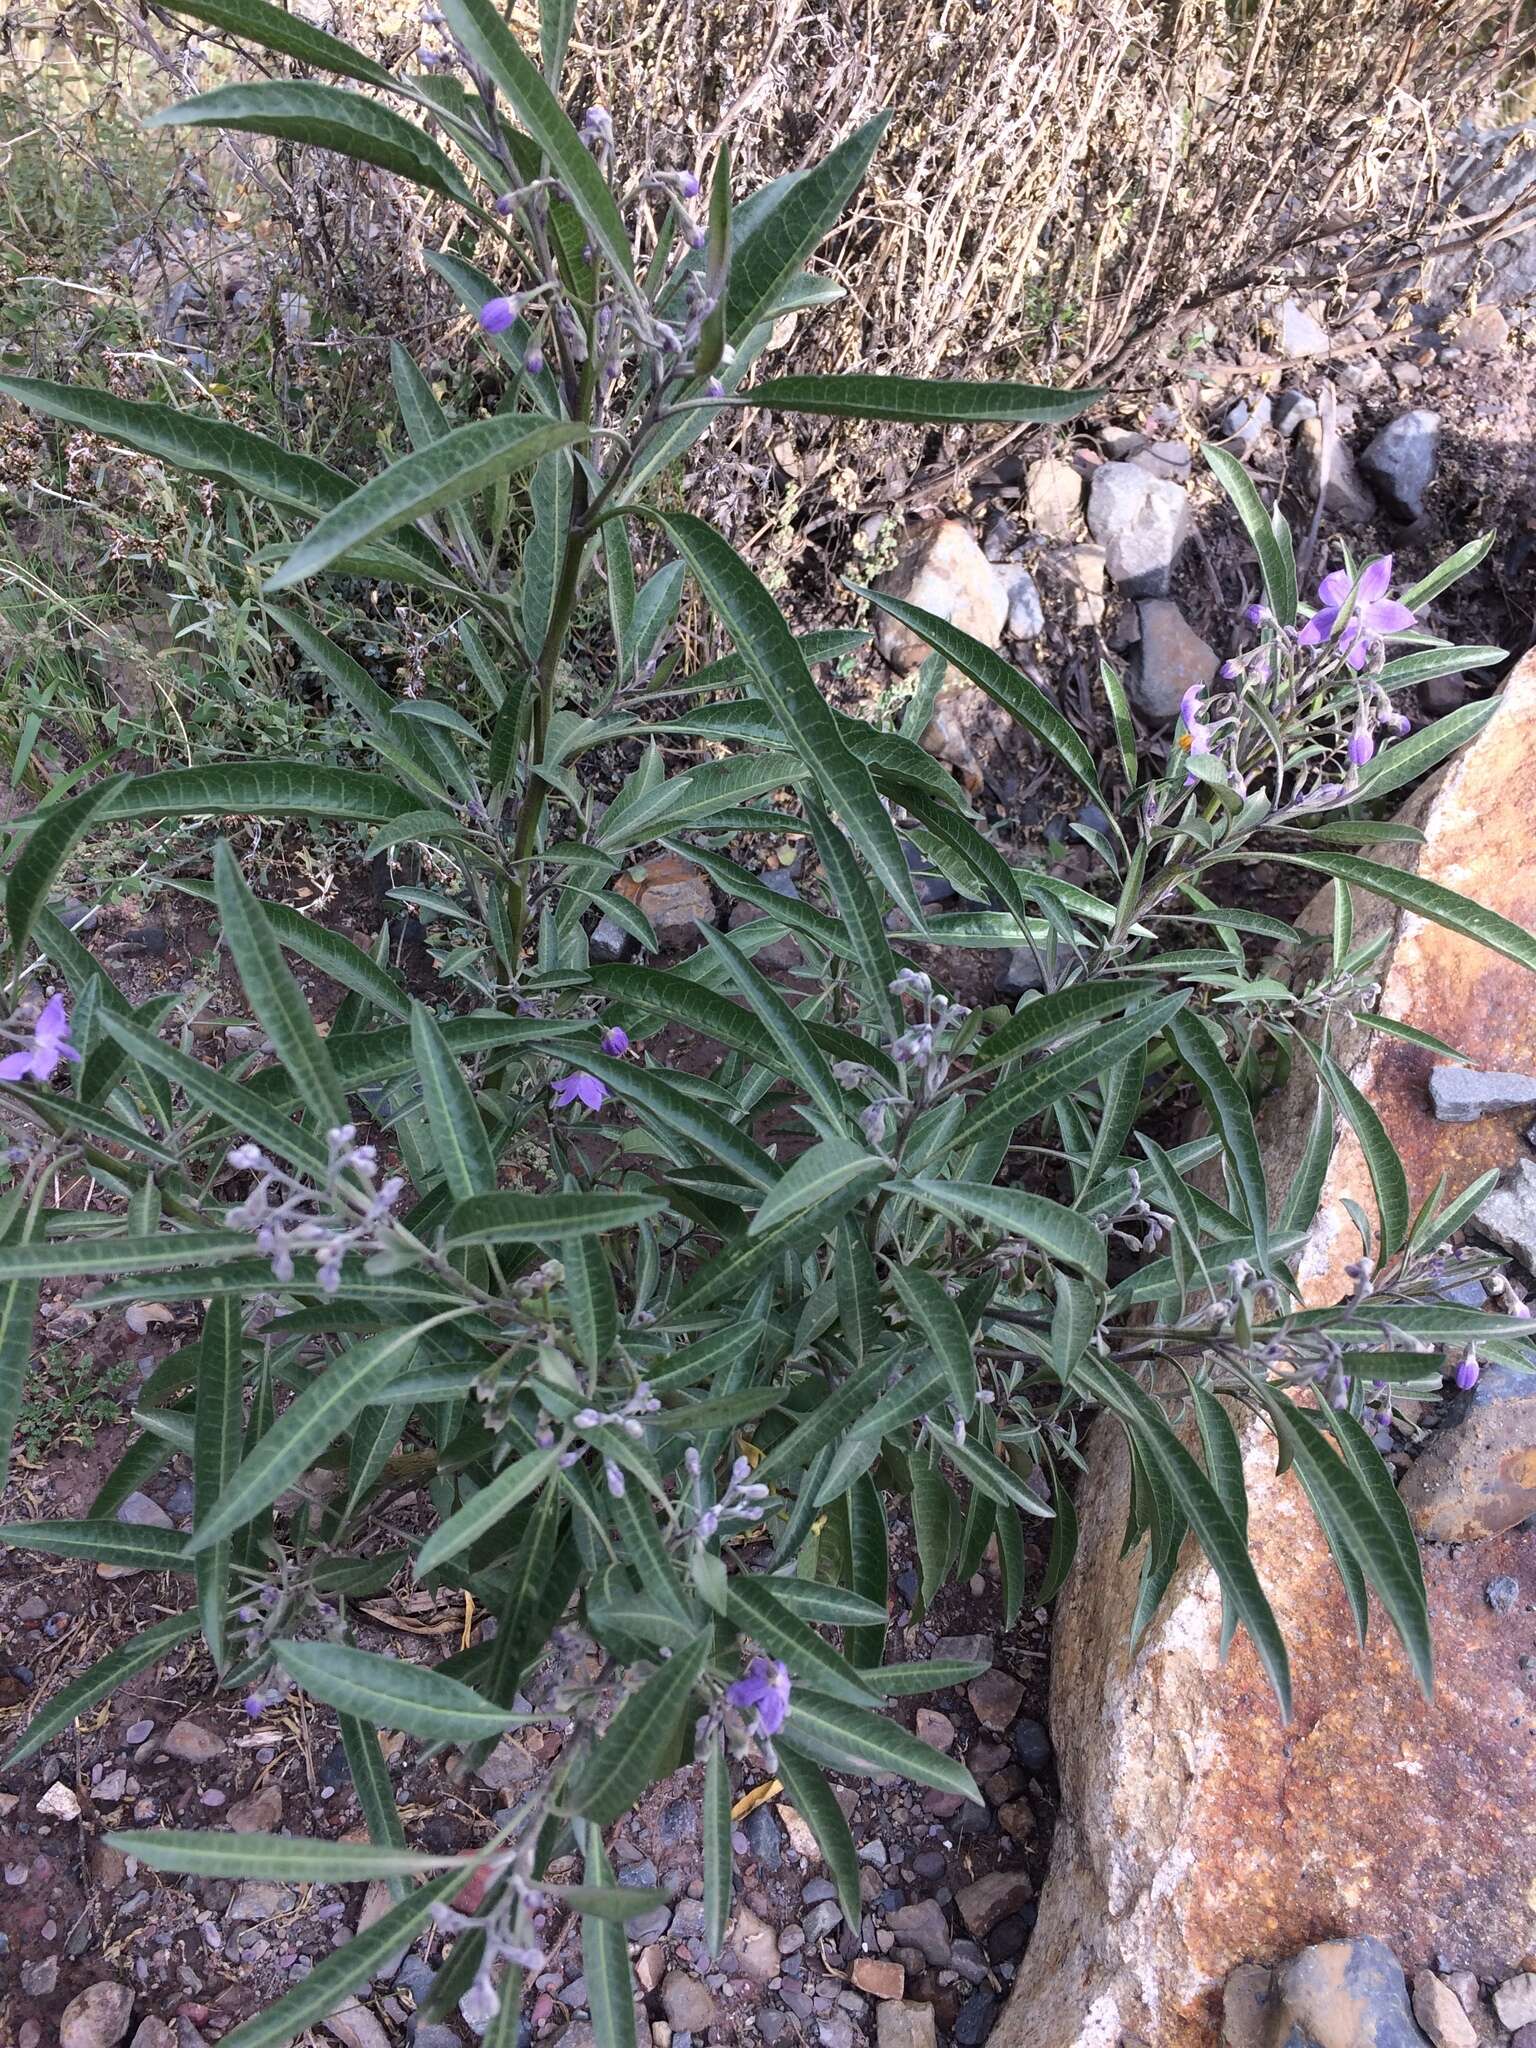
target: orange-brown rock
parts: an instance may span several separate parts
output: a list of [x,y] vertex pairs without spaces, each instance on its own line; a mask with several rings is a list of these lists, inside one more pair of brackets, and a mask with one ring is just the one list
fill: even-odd
[[697,923],[714,924],[717,915],[708,883],[701,870],[681,856],[668,852],[648,860],[616,879],[614,891],[638,907],[650,921],[663,948],[675,948],[694,941]]
[[[1321,1535],[1293,1480],[1276,1478],[1270,1438],[1252,1430],[1244,1443],[1255,1561],[1291,1649],[1295,1718],[1282,1726],[1253,1649],[1242,1636],[1221,1664],[1219,1592],[1204,1560],[1188,1547],[1158,1616],[1133,1653],[1127,1644],[1140,1558],[1119,1558],[1129,1484],[1121,1436],[1098,1424],[1080,1497],[1082,1550],[1057,1615],[1051,1709],[1064,1803],[1038,1922],[993,2048],[1116,2048],[1130,2040],[1168,2048],[1209,2048],[1219,2039],[1222,1985],[1239,1964],[1279,1962],[1314,1941],[1350,1934],[1379,1936],[1412,1974],[1427,1965],[1497,1976],[1536,1946],[1536,1682],[1521,1667],[1536,1590],[1536,1534],[1516,1530],[1464,1548],[1428,1548],[1424,1562],[1438,1666],[1434,1702],[1421,1698],[1397,1641],[1379,1614],[1361,1651]],[[1405,815],[1426,833],[1423,846],[1388,851],[1536,931],[1536,657],[1525,658],[1479,739],[1418,794]],[[1490,1068],[1536,1073],[1536,978],[1499,956],[1371,899],[1356,899],[1357,938],[1389,926],[1381,1009],[1421,1025]],[[1415,1206],[1445,1172],[1452,1192],[1520,1155],[1523,1115],[1438,1124],[1427,1101],[1428,1052],[1363,1028],[1340,1041],[1338,1056],[1375,1104],[1404,1159]],[[1375,1210],[1358,1141],[1346,1133],[1330,1164],[1319,1221],[1297,1263],[1306,1298],[1322,1304],[1348,1291],[1343,1266],[1359,1254],[1344,1200]],[[1260,1119],[1275,1198],[1284,1196],[1308,1119],[1299,1075]],[[1521,1589],[1512,1612],[1496,1613],[1483,1589],[1508,1574]]]

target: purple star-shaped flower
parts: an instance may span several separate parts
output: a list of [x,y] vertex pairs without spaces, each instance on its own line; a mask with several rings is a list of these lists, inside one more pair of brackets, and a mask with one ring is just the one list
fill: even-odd
[[62,995],[54,994],[45,1004],[32,1029],[30,1044],[0,1060],[0,1080],[30,1079],[44,1084],[52,1078],[62,1060],[78,1062],[81,1056],[70,1042],[68,1015]]
[[1406,630],[1416,624],[1416,615],[1405,605],[1386,596],[1392,578],[1393,558],[1385,555],[1366,566],[1356,584],[1344,570],[1333,571],[1322,579],[1317,589],[1321,607],[1302,628],[1297,637],[1299,646],[1317,646],[1331,638],[1353,592],[1355,597],[1337,642],[1347,664],[1356,671],[1363,670],[1386,634]]
[[753,1659],[745,1676],[727,1688],[726,1697],[729,1704],[744,1711],[754,1712],[759,1732],[771,1739],[783,1726],[789,1711],[792,1687],[789,1671],[782,1662],[759,1657]]
[[555,1108],[569,1109],[579,1104],[594,1112],[601,1109],[609,1091],[601,1080],[590,1074],[578,1072],[566,1076],[552,1083],[552,1095]]

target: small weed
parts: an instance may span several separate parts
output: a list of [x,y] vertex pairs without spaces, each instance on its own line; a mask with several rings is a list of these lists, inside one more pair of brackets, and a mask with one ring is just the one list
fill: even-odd
[[34,1368],[17,1426],[16,1441],[20,1459],[35,1466],[63,1446],[90,1448],[98,1432],[122,1419],[122,1397],[133,1376],[127,1361],[99,1364],[94,1354],[60,1342],[49,1347]]

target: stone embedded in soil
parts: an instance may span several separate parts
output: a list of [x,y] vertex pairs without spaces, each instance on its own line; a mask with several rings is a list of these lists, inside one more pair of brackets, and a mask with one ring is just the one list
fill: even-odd
[[1518,1258],[1530,1273],[1536,1274],[1536,1163],[1522,1156],[1516,1163],[1514,1169],[1484,1201],[1476,1212],[1475,1229]]
[[1271,2022],[1274,2011],[1273,1970],[1266,1966],[1243,1964],[1232,1972],[1223,1988],[1221,2048],[1269,2048]]
[[1527,1972],[1512,1976],[1500,1984],[1493,1993],[1493,2006],[1501,2024],[1511,2030],[1536,2022],[1536,1974]]
[[956,2048],[981,2048],[991,2035],[1000,2007],[1000,2001],[993,1992],[979,1988],[971,1994],[956,2016],[950,2034]]
[[920,1741],[940,1753],[948,1752],[953,1746],[956,1739],[956,1729],[949,1717],[938,1710],[926,1708],[918,1708],[915,1718],[915,1731]]
[[611,915],[604,913],[599,919],[588,939],[589,954],[592,960],[610,964],[624,961],[635,947],[635,940]]
[[1495,1114],[1536,1106],[1536,1078],[1524,1074],[1488,1072],[1458,1065],[1445,1064],[1434,1067],[1429,1076],[1430,1097],[1437,1118],[1447,1122],[1471,1122],[1484,1115]]
[[37,1810],[51,1819],[66,1822],[78,1820],[81,1813],[80,1799],[70,1787],[60,1780],[48,1788],[37,1800]]
[[644,861],[618,878],[613,885],[615,892],[636,906],[649,920],[663,950],[674,950],[694,942],[698,923],[714,926],[717,912],[706,878],[700,869],[679,854],[665,853]]
[[714,2023],[717,2013],[716,2000],[706,1984],[686,1972],[675,1969],[668,1973],[661,1987],[661,2002],[668,2022],[675,2031],[704,2032]]
[[994,977],[994,990],[998,995],[1011,997],[1042,989],[1045,984],[1044,969],[1040,954],[1034,947],[1022,947],[1011,950]]
[[131,1525],[169,1529],[174,1526],[171,1516],[153,1500],[140,1491],[133,1491],[125,1497],[116,1510],[116,1520]]
[[211,1762],[224,1754],[226,1745],[220,1736],[189,1719],[178,1720],[153,1747],[181,1761],[192,1763]]
[[1372,1936],[1314,1944],[1277,1969],[1274,1976],[1275,2038],[1315,2042],[1317,2048],[1422,2048],[1422,2038],[1413,2019],[1402,1968],[1390,1948]]
[[1421,408],[1402,415],[1383,428],[1368,445],[1360,459],[1360,470],[1391,516],[1406,523],[1420,518],[1424,510],[1424,497],[1437,468],[1440,437],[1440,415]]
[[727,1932],[727,1945],[738,1960],[743,1974],[756,1984],[764,1985],[777,1973],[779,1956],[778,1940],[774,1929],[746,1906],[740,1906]]
[[509,1792],[528,1782],[537,1775],[538,1767],[520,1742],[508,1735],[501,1738],[475,1774],[481,1782],[492,1791]]
[[143,2020],[133,2034],[130,2048],[179,2048],[177,2031],[164,2020],[151,2016]]
[[816,1863],[821,1862],[821,1849],[813,1831],[800,1813],[788,1802],[779,1802],[777,1811],[787,1834],[791,1851],[809,1862]]
[[886,1925],[899,1944],[916,1949],[930,1965],[941,1967],[947,1963],[951,1948],[949,1929],[943,1909],[935,1899],[929,1898],[895,1908],[885,1915]]
[[259,1924],[292,1911],[296,1902],[295,1895],[289,1888],[274,1881],[248,1880],[240,1884],[224,1916],[228,1922]]
[[994,1659],[994,1643],[992,1637],[980,1634],[945,1636],[934,1645],[931,1658],[936,1662],[964,1662],[992,1664]]
[[1088,522],[1094,540],[1104,548],[1108,577],[1122,595],[1135,598],[1159,598],[1167,594],[1173,566],[1190,535],[1191,523],[1188,496],[1177,483],[1151,475],[1134,463],[1110,462],[1095,469],[1090,490]]
[[[999,644],[1008,618],[1008,597],[998,570],[986,558],[968,523],[952,518],[929,526],[894,569],[878,580],[880,590],[947,621],[995,650]],[[902,674],[919,667],[932,649],[909,626],[882,612],[875,621],[875,642],[885,662]]]
[[876,2007],[877,2028],[876,2048],[937,2048],[937,2034],[934,2007],[925,2003],[889,2001]]
[[1457,345],[1471,354],[1492,355],[1501,352],[1508,343],[1510,332],[1508,319],[1497,305],[1483,305],[1463,319],[1456,329],[1455,339]]
[[1368,525],[1377,513],[1374,499],[1359,477],[1352,452],[1337,432],[1329,433],[1320,418],[1304,419],[1295,436],[1297,476],[1303,492],[1314,498],[1321,490],[1325,515],[1337,524],[1352,527]]
[[390,2036],[378,2017],[354,1997],[348,1997],[324,2022],[326,2029],[346,2048],[390,2048]]
[[1139,605],[1140,639],[1129,679],[1130,694],[1137,707],[1152,719],[1169,726],[1177,719],[1184,694],[1191,686],[1206,687],[1214,680],[1219,664],[1218,656],[1186,620],[1175,601],[1157,597]]
[[1412,2006],[1415,2017],[1435,2048],[1477,2048],[1477,2034],[1460,2001],[1450,1987],[1432,1971],[1426,1969],[1418,1972],[1413,1981]]
[[1001,1733],[1010,1726],[1022,1702],[1024,1689],[1020,1682],[1004,1671],[995,1668],[968,1684],[967,1695],[971,1706],[982,1726],[994,1733]]
[[1031,529],[1052,539],[1071,540],[1082,510],[1083,478],[1074,465],[1058,458],[1048,457],[1032,462],[1027,471],[1024,502],[1025,517]]
[[[1325,1541],[1292,1472],[1277,1477],[1272,1437],[1240,1421],[1255,1564],[1289,1647],[1296,1698],[1293,1722],[1282,1725],[1252,1646],[1241,1633],[1223,1661],[1220,1588],[1192,1546],[1179,1561],[1162,1607],[1134,1649],[1129,1641],[1143,1561],[1120,1555],[1130,1491],[1129,1460],[1111,1428],[1092,1427],[1085,1448],[1078,1557],[1055,1613],[1051,1691],[1062,1808],[1036,1924],[996,2048],[1076,2048],[1128,2036],[1169,2048],[1210,2048],[1212,2011],[1234,1967],[1300,1949],[1317,1931],[1368,1924],[1410,1972],[1437,1964],[1494,1979],[1531,1951],[1531,1816],[1536,1813],[1536,1735],[1531,1676],[1519,1669],[1517,1622],[1488,1608],[1484,1586],[1505,1573],[1520,1579],[1522,1607],[1536,1598],[1536,1531],[1518,1529],[1473,1545],[1430,1546],[1423,1559],[1438,1677],[1433,1700],[1424,1700],[1391,1629],[1374,1628],[1361,1650]],[[1372,857],[1451,886],[1528,930],[1536,930],[1536,780],[1510,767],[1536,758],[1536,656],[1515,667],[1485,728],[1403,808],[1424,843],[1374,847]],[[1536,1072],[1536,1012],[1528,969],[1362,892],[1354,898],[1356,946],[1382,940],[1380,1014],[1433,1032],[1490,1070]],[[1525,1145],[1509,1118],[1444,1125],[1429,1108],[1430,1051],[1350,1023],[1340,1030],[1334,1057],[1373,1104],[1405,1166],[1411,1214],[1445,1173],[1452,1197],[1488,1168],[1508,1168]],[[1377,1213],[1359,1140],[1341,1124],[1314,1227],[1291,1261],[1307,1304],[1346,1297],[1360,1246],[1349,1204]],[[1271,1188],[1290,1187],[1311,1120],[1313,1091],[1298,1067],[1258,1115]],[[1326,936],[1332,920],[1331,886],[1300,917],[1303,930]]]
[[999,1870],[985,1875],[956,1892],[956,1905],[970,1933],[978,1939],[985,1938],[1002,1920],[1019,1913],[1034,1898],[1034,1888],[1027,1874],[1018,1870]]
[[905,1992],[905,1970],[900,1963],[883,1957],[863,1956],[854,1961],[852,1972],[853,1986],[878,2000],[902,1999]]
[[226,1818],[235,1833],[271,1833],[279,1830],[283,1815],[283,1801],[281,1792],[274,1784],[258,1789],[232,1806]]
[[102,1981],[88,1987],[68,2003],[59,2022],[59,2048],[112,2048],[128,2033],[135,1993],[130,1987],[110,1981]]
[[1027,569],[1018,565],[1010,565],[1000,570],[1008,602],[1006,631],[1013,640],[1032,639],[1044,631],[1045,621],[1040,599],[1033,577]]
[[1399,1492],[1416,1532],[1428,1542],[1463,1543],[1500,1535],[1536,1514],[1536,1373],[1487,1363],[1472,1391],[1448,1398],[1434,1434],[1401,1480]]
[[1316,417],[1318,409],[1315,400],[1303,392],[1292,390],[1278,394],[1272,402],[1271,422],[1277,433],[1286,438],[1294,434],[1304,421]]
[[998,1815],[999,1822],[1011,1839],[1020,1844],[1033,1840],[1038,1831],[1038,1824],[1033,1808],[1026,1799],[1017,1799],[1001,1806]]
[[1280,353],[1293,360],[1314,356],[1326,356],[1330,349],[1330,339],[1327,331],[1316,314],[1289,297],[1279,309],[1277,328],[1277,342]]

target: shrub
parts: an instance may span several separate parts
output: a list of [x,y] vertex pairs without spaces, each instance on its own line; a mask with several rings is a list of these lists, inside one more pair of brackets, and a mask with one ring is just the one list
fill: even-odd
[[[1330,1019],[1370,1014],[1371,948],[1354,944],[1349,889],[1361,886],[1536,966],[1536,940],[1479,906],[1350,849],[1403,836],[1375,807],[1476,729],[1482,705],[1407,738],[1394,691],[1492,652],[1443,649],[1416,622],[1481,542],[1395,601],[1385,562],[1338,570],[1305,615],[1288,536],[1230,457],[1210,452],[1262,565],[1254,646],[1187,699],[1167,761],[1141,759],[1118,677],[1104,671],[1126,799],[1112,810],[1094,756],[1044,692],[945,620],[869,592],[1007,710],[1095,807],[1096,890],[1008,861],[917,741],[833,711],[810,675],[847,637],[795,634],[752,570],[704,519],[646,494],[723,409],[743,405],[916,422],[1064,420],[1096,394],[859,376],[745,382],[774,321],[827,292],[803,267],[858,185],[883,124],[855,132],[813,168],[736,202],[723,152],[704,205],[686,174],[617,166],[601,109],[574,128],[555,96],[564,17],[546,16],[541,74],[484,0],[446,0],[441,60],[404,80],[263,0],[177,0],[182,11],[413,105],[444,143],[373,97],[304,79],[221,88],[165,116],[323,145],[413,178],[506,233],[507,276],[438,255],[508,373],[495,415],[453,424],[404,349],[394,370],[410,451],[364,485],[211,416],[8,376],[11,397],[313,522],[267,578],[273,596],[321,576],[387,578],[455,611],[464,659],[495,707],[487,732],[437,698],[393,699],[290,598],[269,610],[378,756],[372,772],[260,759],[94,782],[13,826],[5,1112],[16,1139],[0,1257],[0,1427],[14,1424],[40,1279],[99,1278],[95,1301],[204,1300],[202,1331],[144,1384],[135,1438],[87,1519],[9,1525],[11,1545],[180,1574],[191,1602],[86,1672],[36,1716],[13,1762],[192,1633],[254,1717],[295,1685],[336,1709],[372,1845],[162,1830],[116,1839],[154,1869],[392,1883],[398,1902],[232,2042],[286,2042],[433,1917],[458,1936],[440,1991],[511,2042],[521,1986],[562,1917],[577,1911],[598,2035],[625,2041],[631,2004],[622,1922],[655,1900],[612,1885],[601,1830],[683,1759],[704,1764],[705,1920],[717,1948],[731,1912],[731,1770],[755,1749],[815,1828],[850,1919],[860,1910],[854,1845],[823,1771],[893,1770],[970,1798],[971,1777],[878,1711],[883,1701],[975,1675],[976,1665],[886,1665],[889,1497],[911,1515],[924,1604],[996,1541],[1010,1619],[1027,1595],[1023,1517],[1052,1529],[1045,1599],[1070,1567],[1077,1432],[1092,1411],[1113,1415],[1131,1441],[1145,1625],[1192,1534],[1287,1707],[1286,1650],[1249,1558],[1236,1412],[1264,1418],[1317,1508],[1362,1629],[1372,1587],[1427,1685],[1431,1654],[1416,1549],[1379,1456],[1397,1396],[1437,1393],[1446,1345],[1514,1358],[1519,1327],[1442,1301],[1439,1253],[1483,1189],[1410,1215],[1405,1177],[1372,1110],[1328,1055]],[[107,823],[242,812],[366,825],[371,853],[425,848],[454,891],[400,893],[460,931],[453,967],[479,1007],[435,1014],[377,958],[253,894],[225,843],[212,873],[223,938],[274,1056],[214,1070],[168,1039],[162,1001],[135,1010],[47,904],[72,849]],[[382,1725],[478,1759],[511,1727],[523,1679],[546,1658],[575,1681],[570,1605],[604,1656],[559,1763],[470,1859],[409,1850],[373,1733]],[[646,918],[609,884],[654,848],[686,848],[720,890],[764,914],[670,969],[592,963],[586,926],[601,909],[653,949]],[[1310,1221],[1340,1115],[1360,1136],[1376,1184],[1350,1301],[1303,1309],[1288,1264]],[[496,1632],[430,1668],[360,1647],[351,1606],[406,1570],[493,1613]],[[1222,871],[1260,857],[1336,880],[1332,952],[1313,969],[1292,926],[1213,896]],[[1312,1061],[1318,1102],[1303,1172],[1271,1197],[1252,1107],[1279,1064]],[[971,948],[1031,949],[1041,988],[1012,1012],[967,1010],[931,961]],[[819,861],[819,902],[773,892],[723,849],[784,819],[787,798]],[[651,672],[685,575],[693,578],[735,650],[692,678]],[[113,1509],[175,1453],[190,1459],[197,1494],[191,1535],[117,1523]],[[976,907],[927,915],[914,894],[902,834]],[[581,774],[596,753],[639,740],[645,752],[604,809]],[[284,955],[329,974],[347,996],[322,1035]],[[89,1170],[121,1215],[46,1206],[65,1166]],[[797,987],[767,977],[755,955],[790,935],[808,963]],[[707,1077],[669,1056],[670,1026],[722,1050]],[[735,750],[671,775],[662,746],[705,737]],[[646,532],[676,552],[637,588],[632,545]],[[1291,978],[1249,967],[1245,939],[1280,948]],[[425,1483],[432,1519],[403,1528],[395,1504]],[[490,1878],[474,1910],[452,1905],[471,1865]],[[1170,1142],[1191,1097],[1208,1133]],[[601,560],[610,631],[587,602]],[[324,1504],[289,1489],[324,1468]]]

